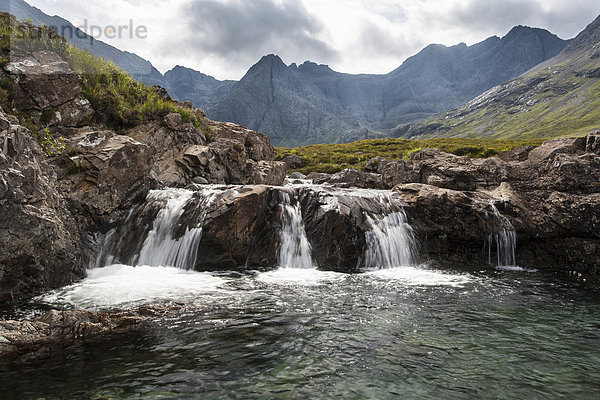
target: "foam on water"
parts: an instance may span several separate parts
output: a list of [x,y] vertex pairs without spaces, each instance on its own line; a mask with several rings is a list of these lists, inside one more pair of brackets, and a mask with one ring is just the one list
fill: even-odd
[[265,272],[258,275],[256,278],[259,281],[270,284],[283,285],[295,285],[308,286],[334,282],[345,279],[348,275],[330,271],[320,271],[315,269],[293,268],[281,268],[274,271]]
[[400,283],[407,286],[445,286],[460,287],[472,281],[474,279],[468,275],[454,274],[438,271],[425,269],[417,267],[402,267],[400,268],[394,268],[384,269],[366,272],[365,275]]
[[40,298],[43,302],[87,309],[103,309],[117,307],[123,308],[166,301],[176,301],[193,300],[204,295],[221,291],[220,287],[225,284],[227,280],[204,273],[188,271],[173,267],[143,266],[134,267],[125,265],[114,265],[88,270],[88,277],[82,281],[78,283],[53,292]]

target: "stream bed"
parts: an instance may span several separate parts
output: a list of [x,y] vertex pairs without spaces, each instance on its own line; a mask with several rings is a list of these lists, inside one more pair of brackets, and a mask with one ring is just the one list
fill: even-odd
[[208,274],[167,267],[134,267],[119,265],[91,270],[87,280],[37,300],[53,307],[100,310],[174,301],[187,303],[186,311],[158,319],[153,325],[134,332],[53,348],[38,356],[0,361],[0,399],[286,399],[291,398],[400,399],[585,399],[600,398],[600,293],[530,271],[487,269],[467,272],[431,270],[424,266],[393,268],[353,275],[292,268],[266,272]]

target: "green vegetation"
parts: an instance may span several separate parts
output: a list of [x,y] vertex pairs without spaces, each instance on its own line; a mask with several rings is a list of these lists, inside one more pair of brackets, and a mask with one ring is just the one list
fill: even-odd
[[406,159],[413,153],[426,148],[436,148],[450,153],[477,158],[486,158],[497,154],[502,151],[507,151],[519,147],[530,145],[540,145],[542,140],[498,140],[454,138],[446,138],[442,139],[415,140],[403,139],[382,139],[366,140],[345,144],[326,144],[312,145],[295,148],[276,148],[277,159],[280,160],[287,155],[291,154],[299,156],[303,160],[305,165],[296,171],[306,174],[313,172],[335,173],[347,168],[362,169],[370,159],[378,156],[388,159]]
[[[84,96],[89,100],[95,112],[90,121],[91,124],[101,124],[118,131],[134,127],[141,124],[164,117],[167,113],[179,113],[183,121],[192,123],[209,137],[211,133],[200,114],[183,107],[169,99],[165,99],[155,90],[135,80],[112,63],[71,45],[62,37],[49,28],[36,26],[30,22],[20,22],[8,14],[0,13],[0,62],[6,65],[11,55],[28,54],[32,52],[45,50],[55,52],[65,60],[74,71],[82,76],[82,88]],[[7,109],[12,110],[15,85],[11,78],[5,77],[0,83],[0,104]],[[53,113],[46,109],[37,125],[37,129],[43,129]],[[26,118],[18,114],[23,123]]]
[[600,59],[590,59],[586,52],[580,55],[575,54],[566,60],[538,71],[534,71],[504,86],[489,99],[471,107],[467,106],[457,110],[443,113],[416,124],[417,130],[425,133],[419,138],[446,137],[462,137],[500,139],[545,139],[568,136],[582,136],[600,127],[600,82],[594,74],[585,73],[600,68]]

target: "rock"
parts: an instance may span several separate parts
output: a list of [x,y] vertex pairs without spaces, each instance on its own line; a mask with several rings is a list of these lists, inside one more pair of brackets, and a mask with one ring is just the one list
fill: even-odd
[[208,121],[214,135],[216,142],[220,139],[227,139],[236,141],[243,146],[247,158],[256,161],[273,161],[275,156],[274,149],[268,136],[253,131],[242,126],[226,122],[222,122]]
[[383,189],[383,185],[381,181],[381,175],[352,169],[346,169],[338,173],[324,177],[315,179],[313,183],[320,184],[330,184],[338,187],[347,188],[355,187],[356,188],[364,188]]
[[[203,229],[202,238],[199,245],[196,266],[196,270],[227,270],[245,268],[255,269],[274,268],[277,264],[277,260],[280,226],[280,209],[276,200],[279,194],[278,190],[265,186],[253,186],[234,191],[219,199],[206,217]],[[188,217],[184,215],[185,220],[197,220],[193,215]]]
[[136,329],[148,324],[154,319],[164,314],[174,312],[183,308],[181,304],[169,304],[162,306],[147,306],[132,310],[119,311],[94,312],[81,310],[65,311],[51,310],[39,318],[31,321],[0,321],[0,357],[12,356],[38,350],[50,345],[65,345],[79,340],[83,340],[105,335],[122,333]]
[[194,177],[192,180],[193,183],[200,185],[207,185],[210,183],[205,178],[201,177]]
[[567,138],[553,139],[546,141],[540,146],[529,152],[528,158],[527,160],[531,163],[540,163],[547,160],[554,159],[557,154],[573,154],[582,153],[585,151],[587,138],[583,137],[576,138]]
[[522,147],[519,147],[509,151],[500,152],[497,157],[506,162],[519,162],[526,161],[531,151],[537,147],[534,146],[526,146]]
[[14,57],[4,68],[10,75],[14,82],[12,95],[15,100],[15,106],[23,112],[31,115],[37,124],[44,125],[78,126],[88,117],[92,115],[93,111],[89,102],[83,95],[80,83],[81,78],[71,70],[66,61],[55,53],[47,51],[40,51],[21,57]]
[[177,130],[182,124],[182,118],[180,114],[176,113],[170,113],[164,117],[163,121],[168,128],[172,130]]
[[391,161],[382,157],[375,157],[371,159],[370,159],[365,166],[365,171],[373,173],[377,173],[381,174],[384,166]]
[[283,186],[286,176],[286,172],[285,163],[272,161],[259,161],[257,162],[249,161],[253,171],[250,177],[250,183],[260,185]]
[[77,149],[78,155],[76,163],[83,172],[69,176],[61,181],[61,187],[72,204],[77,204],[80,214],[89,217],[84,221],[80,221],[85,224],[107,224],[145,197],[148,190],[154,187],[156,183],[151,174],[152,161],[150,148],[126,135],[118,135],[111,131],[99,131],[89,133],[85,132],[69,139],[69,147]]
[[[78,228],[65,203],[56,189],[57,184],[56,177],[51,167],[46,163],[43,152],[28,130],[18,125],[11,125],[9,129],[0,132],[0,249],[0,304],[15,302],[71,283],[85,276],[85,270]],[[0,109],[0,121],[11,121]]]
[[302,168],[305,164],[304,160],[300,157],[296,155],[292,154],[288,154],[281,159],[281,161],[285,163],[287,171],[288,170]]
[[295,172],[289,175],[290,180],[291,179],[296,179],[303,180],[307,178],[306,175],[303,174],[299,172]]
[[596,130],[588,134],[586,141],[586,152],[589,153],[593,153],[599,155],[600,155],[600,130]]

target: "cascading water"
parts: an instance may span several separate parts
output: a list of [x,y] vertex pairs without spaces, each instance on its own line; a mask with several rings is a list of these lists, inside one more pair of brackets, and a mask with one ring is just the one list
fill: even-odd
[[292,199],[289,193],[285,192],[281,192],[282,197],[281,230],[281,242],[278,260],[280,268],[291,268],[314,269],[311,253],[311,247],[307,237],[299,203],[297,202],[292,203]]
[[[207,212],[220,191],[210,188],[197,192],[181,189],[167,189],[150,191],[144,204],[132,209],[123,224],[107,233],[101,240],[98,255],[92,267],[100,268],[115,263],[120,263],[135,266],[153,266],[174,267],[182,269],[192,269],[196,262],[198,245],[202,236],[202,226]],[[182,234],[182,216],[193,200],[195,213],[193,226],[188,226]],[[143,222],[149,215],[152,219],[150,227]]]
[[367,221],[371,226],[371,230],[365,234],[368,248],[365,254],[363,267],[369,269],[384,269],[395,268],[403,266],[411,266],[413,258],[413,249],[415,246],[415,241],[412,229],[407,222],[404,211],[396,211],[379,219],[374,218],[369,215],[366,216]]
[[[170,266],[185,269],[193,268],[196,261],[198,245],[202,235],[202,227],[203,217],[198,221],[196,228],[187,228],[185,234],[179,238],[174,239],[174,232],[180,225],[180,218],[185,211],[185,207],[193,197],[194,192],[188,190],[174,189],[151,191],[148,197],[150,201],[167,201],[164,207],[158,214],[137,258],[135,265],[160,266]],[[208,193],[203,193],[199,207],[206,209],[213,201],[215,192],[208,191]]]
[[507,267],[516,266],[516,249],[517,235],[509,220],[501,214],[495,205],[491,202],[491,208],[494,215],[502,222],[503,226],[501,230],[489,234],[487,240],[486,245],[488,252],[488,262],[492,265],[492,248],[496,247],[496,265],[499,267]]

